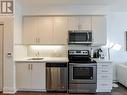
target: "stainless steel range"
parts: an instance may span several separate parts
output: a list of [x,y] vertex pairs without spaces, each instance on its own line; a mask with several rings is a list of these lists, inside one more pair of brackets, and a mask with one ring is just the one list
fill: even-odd
[[96,88],[97,74],[97,66],[96,61],[90,59],[89,52],[88,50],[70,50],[68,51],[69,63],[69,83],[68,88],[69,88],[68,92],[71,93],[94,93],[96,92]]

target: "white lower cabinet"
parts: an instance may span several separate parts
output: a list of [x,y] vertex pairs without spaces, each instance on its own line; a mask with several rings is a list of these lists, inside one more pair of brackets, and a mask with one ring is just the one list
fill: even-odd
[[17,90],[30,91],[35,91],[33,90],[38,91],[45,91],[46,89],[46,84],[45,84],[46,82],[45,77],[46,79],[45,74],[45,70],[46,72],[45,67],[45,63],[17,63],[16,66],[16,86]]
[[31,77],[32,84],[31,88],[32,86],[32,89],[39,89],[42,90],[40,89],[45,90],[46,88],[46,83],[45,85],[46,82],[45,77],[46,79],[46,74],[45,76],[46,71],[45,67],[45,63],[38,63],[40,64],[36,63],[38,64],[32,64],[32,77],[31,75],[32,79]]
[[16,67],[16,85],[17,89],[27,89],[31,88],[31,75],[30,64],[24,63],[20,63],[18,64],[17,62]]
[[106,62],[108,63],[104,62],[105,63],[101,62],[97,64],[97,92],[111,92],[112,88],[112,69],[113,71],[112,66],[111,62]]

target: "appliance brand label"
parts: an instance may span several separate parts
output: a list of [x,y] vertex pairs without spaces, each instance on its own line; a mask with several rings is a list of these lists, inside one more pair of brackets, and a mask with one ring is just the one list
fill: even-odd
[[0,13],[3,14],[13,14],[13,1],[11,0],[5,1],[7,0],[0,0],[0,6],[1,8]]

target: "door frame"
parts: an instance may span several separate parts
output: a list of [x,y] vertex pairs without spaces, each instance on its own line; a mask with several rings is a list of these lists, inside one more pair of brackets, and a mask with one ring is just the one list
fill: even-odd
[[4,64],[3,66],[4,60],[4,25],[1,21],[0,24],[1,27],[2,25],[2,88],[0,90],[1,93],[3,90],[3,82],[4,78],[3,80],[4,76],[3,77],[4,73],[3,70],[4,72],[4,66],[3,68]]

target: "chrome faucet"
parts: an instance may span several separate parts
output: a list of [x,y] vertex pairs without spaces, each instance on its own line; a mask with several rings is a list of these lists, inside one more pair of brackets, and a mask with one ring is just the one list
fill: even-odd
[[39,51],[38,52],[37,51],[35,55],[37,56],[35,57],[40,57],[40,55]]

